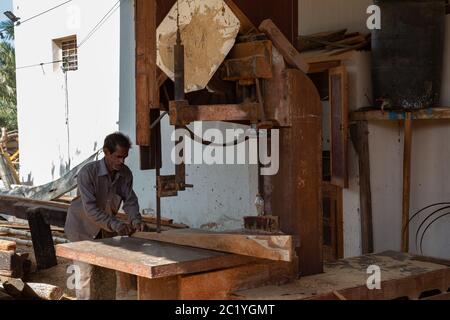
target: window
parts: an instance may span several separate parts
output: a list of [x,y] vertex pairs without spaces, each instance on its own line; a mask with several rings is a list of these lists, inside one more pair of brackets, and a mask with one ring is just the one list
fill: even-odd
[[65,40],[67,41],[62,41],[61,48],[62,46],[62,55],[63,67],[64,71],[73,71],[78,69],[78,63],[77,46],[77,42],[76,37],[75,39]]
[[62,68],[64,72],[78,70],[78,63],[77,40],[76,35],[67,37],[53,40],[53,55],[55,61],[61,61],[61,63],[55,65],[55,71]]

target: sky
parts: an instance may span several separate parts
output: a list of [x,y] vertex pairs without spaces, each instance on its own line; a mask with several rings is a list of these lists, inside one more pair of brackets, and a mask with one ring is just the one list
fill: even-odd
[[7,11],[11,11],[12,9],[12,0],[0,0],[0,21],[5,20],[7,20],[6,16],[4,16],[3,12]]

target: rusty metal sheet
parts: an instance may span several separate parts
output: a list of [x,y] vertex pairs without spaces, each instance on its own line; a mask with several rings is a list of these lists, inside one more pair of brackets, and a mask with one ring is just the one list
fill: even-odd
[[157,64],[169,78],[174,79],[174,56],[173,47],[176,41],[177,29],[177,17],[179,20],[181,37],[185,50],[185,92],[190,92],[204,89],[233,46],[240,27],[240,22],[228,6],[221,0],[180,0],[178,6],[174,5],[157,29]]

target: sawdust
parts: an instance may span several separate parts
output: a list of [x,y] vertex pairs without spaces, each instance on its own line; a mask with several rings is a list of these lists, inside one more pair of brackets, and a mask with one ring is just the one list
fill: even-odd
[[[224,25],[218,20],[218,15],[224,15],[224,8],[218,10],[207,7],[201,12],[200,8],[196,8],[194,12],[190,23],[180,27],[182,41],[185,48],[185,83],[187,91],[191,91],[203,89],[212,77],[218,66],[222,62],[225,57],[226,53],[221,52],[225,42],[229,40],[234,40],[236,35],[233,33],[224,32]],[[164,35],[160,35],[159,42],[159,53],[163,64],[173,71],[174,59],[173,47],[176,42],[176,32]]]

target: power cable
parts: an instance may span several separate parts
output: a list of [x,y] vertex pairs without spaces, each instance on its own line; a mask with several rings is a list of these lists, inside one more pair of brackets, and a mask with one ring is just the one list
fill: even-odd
[[74,1],[72,0],[68,0],[58,5],[44,11],[22,21],[18,21],[17,23],[12,26],[7,27],[1,30],[0,29],[0,33],[7,30],[21,25],[42,15],[58,8],[68,3]]
[[121,0],[118,0],[114,5],[101,19],[91,30],[87,35],[80,43],[77,48],[79,48],[89,40],[95,32],[97,32],[100,28],[112,15],[120,6],[121,4]]
[[54,64],[56,63],[63,62],[63,60],[58,60],[54,61],[42,63],[35,64],[23,66],[21,67],[17,67],[16,70],[29,68],[33,67],[42,66],[50,64]]

